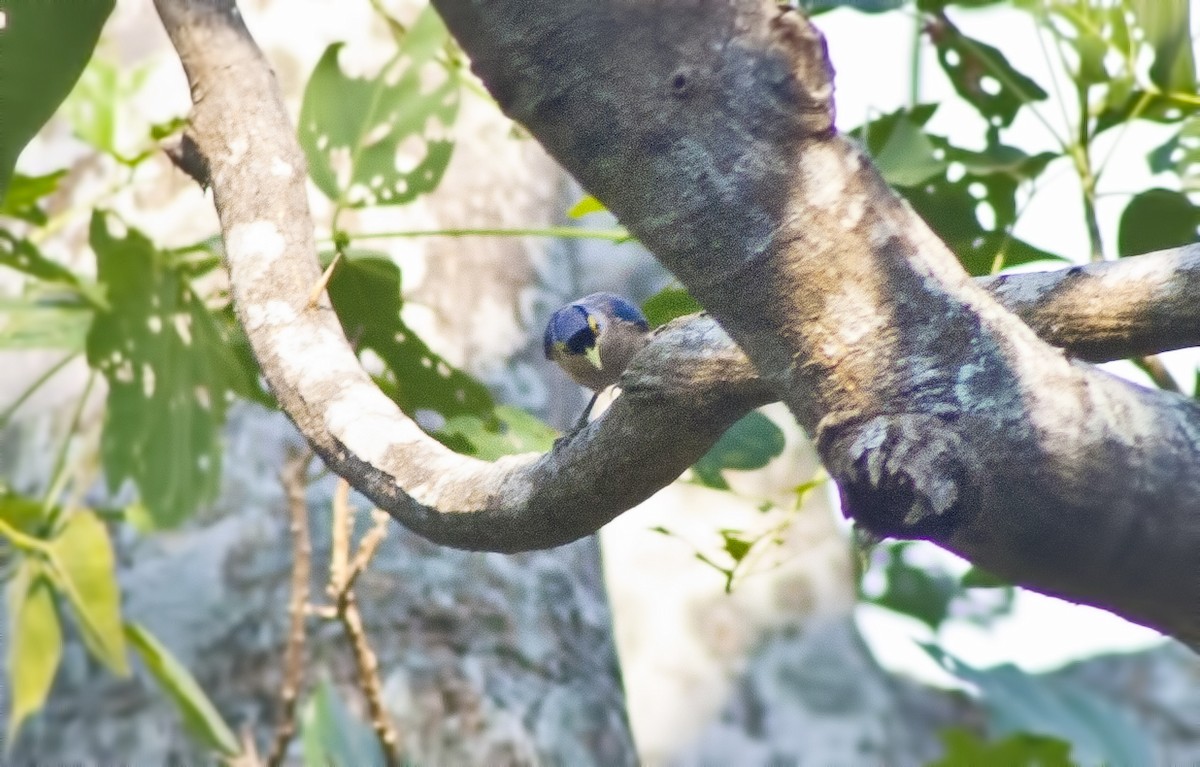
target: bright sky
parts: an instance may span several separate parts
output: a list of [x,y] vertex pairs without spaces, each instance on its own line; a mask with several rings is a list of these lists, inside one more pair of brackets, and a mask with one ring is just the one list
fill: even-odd
[[[1012,616],[985,630],[959,620],[944,627],[939,638],[943,647],[975,666],[1013,662],[1029,671],[1043,670],[1098,652],[1142,649],[1164,641],[1158,633],[1127,622],[1108,613],[1028,592],[1020,592]],[[872,116],[907,104],[909,93],[909,60],[913,36],[913,16],[896,12],[874,16],[841,10],[817,17],[817,24],[826,34],[837,73],[836,88],[839,127],[852,128]],[[1066,161],[1051,166],[1017,227],[1017,235],[1047,250],[1078,259],[1086,259],[1086,238],[1077,179]],[[1113,152],[1100,186],[1099,216],[1107,247],[1115,248],[1117,221],[1129,195],[1156,184],[1175,186],[1170,178],[1152,179],[1144,154],[1164,141],[1172,132],[1159,126],[1134,125],[1124,134],[1115,148],[1108,141],[1100,146],[1099,156]],[[954,13],[952,17],[967,34],[1003,49],[1015,66],[1051,91],[1052,99],[1040,107],[1049,122],[1062,131],[1063,117],[1053,98],[1048,65],[1032,34],[1033,22],[1023,14],[1005,9]],[[935,683],[950,683],[951,679],[911,641],[931,639],[928,629],[917,621],[868,605],[859,608],[859,623],[877,657],[884,666]],[[922,64],[921,101],[943,103],[928,126],[933,131],[950,137],[957,144],[976,148],[982,140],[981,119],[958,98],[942,74],[931,46],[925,49]],[[1045,127],[1024,109],[1003,139],[1032,153],[1055,146]],[[1179,380],[1190,383],[1195,377],[1197,355],[1191,350],[1171,355],[1167,362]],[[966,563],[930,544],[920,554],[965,572]],[[1131,366],[1116,366],[1114,373],[1138,376]],[[1198,14],[1193,2],[1193,25]]]

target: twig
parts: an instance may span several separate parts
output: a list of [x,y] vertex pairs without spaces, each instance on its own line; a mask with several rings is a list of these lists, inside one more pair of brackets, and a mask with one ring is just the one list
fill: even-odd
[[278,767],[283,764],[288,744],[295,733],[295,714],[296,704],[303,681],[306,608],[309,597],[309,583],[311,568],[311,546],[306,499],[306,475],[313,456],[311,449],[289,453],[280,477],[287,499],[293,548],[293,559],[289,608],[290,626],[284,653],[284,676],[280,693],[281,717],[266,763],[270,767]]
[[342,606],[338,613],[340,622],[350,639],[360,683],[367,704],[372,726],[385,752],[385,761],[392,763],[400,760],[401,750],[399,735],[392,725],[383,702],[382,685],[379,677],[377,659],[368,642],[353,590],[347,590],[342,598]]
[[1158,388],[1177,393],[1183,393],[1182,388],[1158,356],[1148,355],[1134,359],[1135,364],[1147,374]]
[[373,511],[374,527],[364,536],[352,560],[350,556],[350,539],[353,528],[353,517],[349,503],[349,484],[343,479],[338,482],[332,502],[332,545],[329,582],[326,590],[334,604],[333,608],[316,606],[309,608],[309,613],[338,620],[349,638],[361,689],[366,700],[372,726],[389,762],[399,761],[402,754],[399,734],[392,725],[384,704],[377,658],[369,644],[353,589],[354,584],[373,556],[387,532],[388,515],[377,509]]
[[350,512],[349,501],[350,484],[344,479],[338,480],[332,500],[332,517],[330,577],[326,592],[336,603],[340,594],[343,590],[349,557],[350,539],[353,527],[353,516]]
[[342,593],[350,593],[359,575],[363,572],[383,540],[386,536],[390,517],[387,513],[377,509],[373,509],[372,514],[374,525],[364,536],[359,545],[358,549],[345,574],[345,579],[342,589]]

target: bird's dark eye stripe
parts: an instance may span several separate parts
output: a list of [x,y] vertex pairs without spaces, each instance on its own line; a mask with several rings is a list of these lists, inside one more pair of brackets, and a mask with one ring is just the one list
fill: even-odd
[[566,346],[569,352],[573,354],[583,354],[589,348],[595,345],[595,335],[590,328],[585,328],[578,331],[568,338],[566,342]]

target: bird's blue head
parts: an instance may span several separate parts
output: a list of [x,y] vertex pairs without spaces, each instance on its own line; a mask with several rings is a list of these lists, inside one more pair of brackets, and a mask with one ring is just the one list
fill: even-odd
[[544,336],[544,352],[547,359],[553,359],[565,355],[576,356],[585,354],[596,347],[597,338],[600,332],[600,322],[598,317],[590,313],[585,307],[578,304],[571,304],[557,310],[552,316],[546,328]]
[[588,359],[596,369],[601,368],[600,350],[603,346],[606,361],[617,360],[622,368],[630,355],[644,343],[644,336],[650,330],[646,319],[640,310],[625,298],[613,293],[594,293],[559,309],[551,317],[543,337],[545,358],[562,363],[566,359]]
[[649,339],[649,325],[640,310],[626,299],[614,293],[593,293],[559,309],[551,316],[543,338],[545,356],[556,363],[576,382],[598,392],[616,383],[634,355]]

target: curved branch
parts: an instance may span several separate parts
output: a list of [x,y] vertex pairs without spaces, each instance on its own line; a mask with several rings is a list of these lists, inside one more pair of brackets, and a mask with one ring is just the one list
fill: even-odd
[[[1196,616],[1180,617],[1180,602],[1200,599],[1176,577],[1183,552],[1194,559],[1200,525],[1177,512],[1182,500],[1200,497],[1194,409],[1067,363],[968,282],[951,256],[890,193],[855,149],[829,136],[824,45],[790,15],[746,1],[735,18],[722,16],[724,4],[664,29],[658,6],[572,10],[574,3],[491,3],[483,10],[438,3],[501,102],[641,236],[750,352],[765,382],[719,326],[706,316],[676,322],[656,337],[623,378],[624,393],[602,418],[546,455],[512,457],[488,464],[452,453],[428,437],[381,394],[361,369],[325,297],[313,308],[306,299],[318,276],[303,161],[269,68],[228,0],[155,0],[188,75],[195,101],[190,133],[208,163],[239,317],[280,404],[328,465],[403,524],[439,543],[465,548],[510,551],[549,547],[586,535],[679,476],[743,413],[780,395],[818,439],[827,464],[842,484],[851,513],[882,532],[932,538],[997,572],[1046,591],[1100,604],[1187,638],[1200,635]],[[1046,334],[1094,359],[1195,342],[1194,307],[1182,306],[1173,279],[1196,280],[1196,252],[1180,251],[1045,275],[996,278],[987,287]],[[1160,474],[1176,480],[1174,500],[1145,491],[1110,514],[1098,500],[1121,497],[1109,481],[1092,481],[1088,450],[1108,460],[1108,476],[1160,461]],[[605,23],[629,31],[622,44],[655,51],[653,67],[633,56],[617,85],[634,93],[581,88],[573,78],[594,76],[594,62],[615,60]],[[1132,536],[1127,551],[1160,555],[1146,572],[1128,573],[1132,553],[1112,573],[1112,528]],[[1103,552],[1087,551],[1067,534],[1103,519]],[[1187,338],[1170,335],[1159,304],[1194,318]],[[1111,281],[1143,286],[1117,311]],[[1170,512],[1152,523],[1130,516],[1160,503]],[[1110,289],[1089,314],[1085,285]],[[1049,370],[1050,394],[1030,371]],[[662,106],[698,100],[680,114]],[[1097,430],[1078,420],[1081,411],[1100,422]],[[574,23],[597,12],[596,29]]]

